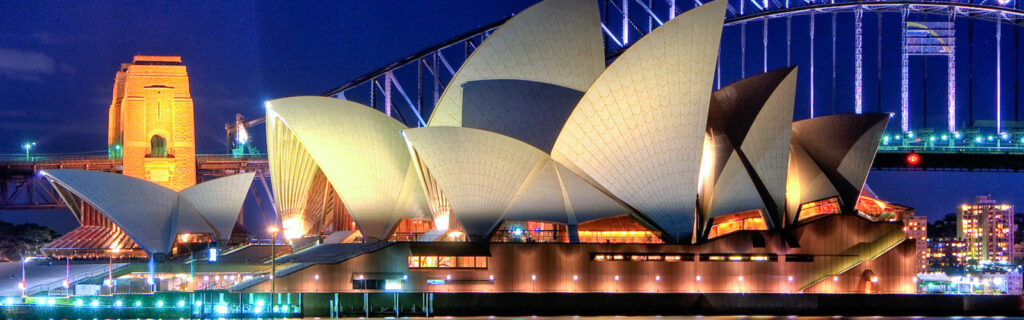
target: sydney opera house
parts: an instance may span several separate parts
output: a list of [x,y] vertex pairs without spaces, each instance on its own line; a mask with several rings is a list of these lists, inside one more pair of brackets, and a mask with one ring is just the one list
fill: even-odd
[[[296,253],[282,257],[273,283],[278,291],[341,291],[386,290],[467,292],[719,292],[910,293],[915,291],[915,243],[904,240],[903,226],[880,201],[864,197],[864,184],[889,115],[845,114],[792,121],[797,70],[794,66],[755,75],[713,91],[718,52],[726,1],[714,1],[687,12],[658,28],[610,62],[606,61],[597,2],[585,0],[546,0],[513,17],[483,42],[451,80],[424,127],[411,128],[373,108],[350,101],[324,97],[293,97],[267,101],[267,135],[273,202],[284,237],[296,246]],[[57,170],[47,174],[66,198],[88,200],[149,254],[166,254],[178,233],[208,233],[218,240],[230,234],[222,216],[236,215],[251,177],[228,177],[195,186],[230,190],[201,192],[159,190],[155,212],[124,217],[117,205],[143,207],[96,192],[120,181]],[[272,283],[264,277],[240,290],[267,291]]]

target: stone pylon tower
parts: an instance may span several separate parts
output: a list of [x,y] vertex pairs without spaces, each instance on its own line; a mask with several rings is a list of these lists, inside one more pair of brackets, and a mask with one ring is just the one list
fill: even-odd
[[123,174],[151,181],[177,191],[196,184],[195,138],[193,104],[190,93],[188,75],[180,56],[135,56],[133,62],[122,64],[116,75],[109,115],[108,147],[110,158],[123,158]]

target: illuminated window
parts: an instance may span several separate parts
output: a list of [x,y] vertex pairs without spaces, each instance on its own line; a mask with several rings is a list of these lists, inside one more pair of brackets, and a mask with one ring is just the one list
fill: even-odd
[[802,204],[798,212],[799,221],[803,221],[818,216],[832,214],[838,214],[842,211],[840,211],[837,198],[834,197],[826,199]]
[[590,258],[594,261],[621,261],[644,262],[669,262],[690,261],[694,261],[694,254],[690,253],[684,253],[680,254],[676,253],[670,254],[633,253],[632,253],[592,253]]
[[480,269],[487,269],[487,257],[479,256],[409,256],[409,268],[413,269],[434,268],[457,268]]
[[440,257],[439,258],[438,267],[441,268],[448,268],[455,267],[455,264],[454,257],[450,256],[442,256]]
[[435,256],[426,256],[421,258],[420,268],[437,268],[438,266],[438,258]]
[[657,235],[643,227],[631,217],[627,215],[585,222],[578,225],[578,235],[581,243],[663,243]]
[[[856,206],[858,214],[872,221],[884,221],[882,220],[894,221],[898,220],[903,216],[907,215],[911,209],[906,207],[889,203],[885,201],[862,195],[858,199]],[[909,222],[910,227],[915,227],[920,223],[914,222]],[[911,230],[918,230],[918,228],[911,228]]]
[[700,261],[715,261],[738,262],[761,262],[778,261],[778,254],[732,254],[712,253],[710,254],[700,254]]
[[492,242],[524,242],[528,243],[537,242],[545,243],[552,242],[569,242],[567,225],[561,224],[538,221],[520,221],[506,220],[492,238]]
[[712,220],[712,226],[708,237],[710,239],[722,236],[731,233],[743,230],[767,230],[767,226],[764,220],[761,210],[752,210],[739,213],[717,217]]

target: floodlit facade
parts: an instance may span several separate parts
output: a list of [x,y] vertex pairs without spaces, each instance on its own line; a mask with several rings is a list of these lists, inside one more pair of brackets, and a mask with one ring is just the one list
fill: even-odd
[[255,173],[244,173],[212,180],[178,192],[151,182],[128,176],[97,171],[75,170],[49,170],[42,173],[64,201],[82,226],[43,248],[43,252],[55,256],[98,257],[152,257],[159,260],[173,253],[176,244],[205,239],[225,246],[230,239]]
[[[833,115],[792,122],[798,69],[785,68],[756,75],[711,92],[726,1],[713,1],[678,16],[636,42],[605,68],[597,3],[580,0],[546,0],[515,16],[486,39],[453,78],[424,127],[408,128],[383,113],[355,102],[323,97],[292,97],[267,102],[268,146],[274,197],[287,238],[318,237],[325,244],[284,259],[307,266],[276,274],[277,290],[549,291],[582,292],[690,291],[695,292],[809,292],[912,293],[917,264],[914,242],[905,239],[902,217],[912,210],[863,195],[865,181],[889,116],[880,114]],[[331,206],[340,206],[353,221],[352,229],[331,229],[323,222]],[[266,291],[268,282],[234,289]],[[362,246],[367,253],[348,256],[351,246]],[[360,237],[335,237],[339,232]]]
[[195,137],[193,103],[190,93],[189,78],[180,56],[135,56],[132,63],[124,63],[116,74],[111,105],[109,109],[108,149],[110,157],[122,159],[123,171],[126,175],[153,182],[177,192],[196,184]]

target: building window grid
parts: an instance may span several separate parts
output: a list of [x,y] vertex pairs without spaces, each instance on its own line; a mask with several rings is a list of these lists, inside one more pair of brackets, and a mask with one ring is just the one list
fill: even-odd
[[411,269],[487,269],[488,263],[486,256],[409,256],[408,261],[408,267]]

